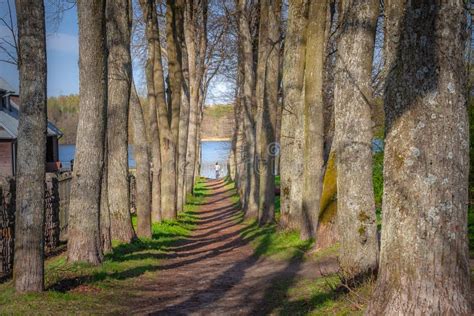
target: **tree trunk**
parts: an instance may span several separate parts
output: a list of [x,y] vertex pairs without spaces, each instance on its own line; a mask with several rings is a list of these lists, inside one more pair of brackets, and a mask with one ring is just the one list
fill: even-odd
[[320,197],[320,206],[318,219],[315,240],[315,249],[317,250],[333,246],[338,241],[337,218],[337,174],[335,158],[335,147],[333,143],[334,129],[334,83],[336,59],[335,54],[338,35],[340,4],[333,0],[331,0],[328,5],[326,21],[326,40],[323,85],[323,104],[324,110],[323,114],[324,128],[324,165],[322,191]]
[[103,165],[103,152],[105,140],[105,131],[107,104],[107,68],[105,22],[105,1],[99,0],[93,2],[81,0],[77,2],[79,30],[79,50],[80,90],[80,107],[76,146],[75,162],[70,195],[68,237],[68,258],[69,262],[84,261],[93,264],[99,264],[103,257],[101,247],[99,217],[101,184]]
[[468,120],[466,108],[466,80],[464,51],[466,35],[466,14],[463,8],[463,0],[436,2],[389,2],[385,4],[386,29],[385,46],[386,65],[388,72],[385,91],[386,135],[384,165],[384,184],[382,234],[381,240],[380,271],[374,295],[368,307],[367,315],[396,315],[400,314],[425,315],[472,315],[467,229],[469,150]]
[[316,238],[315,249],[317,250],[327,248],[332,246],[339,240],[338,236],[337,221],[337,175],[335,154],[333,150],[329,156],[324,172],[323,187],[320,200],[320,212],[318,218],[318,224],[316,232]]
[[255,159],[256,153],[256,141],[255,120],[254,118],[256,110],[255,87],[255,78],[253,48],[252,43],[253,41],[249,23],[248,10],[245,0],[239,0],[238,4],[240,13],[239,22],[239,28],[240,42],[242,53],[242,60],[244,72],[243,85],[243,127],[245,135],[245,152],[246,174],[243,178],[245,181],[245,192],[248,196],[243,199],[247,202],[243,205],[243,209],[247,218],[258,218],[258,204],[259,200],[258,191],[259,179],[257,171],[255,167],[256,163]]
[[128,0],[107,1],[107,25],[108,57],[108,102],[107,125],[107,142],[108,154],[107,161],[108,165],[107,172],[107,191],[111,225],[111,233],[112,239],[127,243],[135,237],[130,215],[128,167],[128,120],[131,80],[131,58],[130,51],[131,11]]
[[207,44],[207,1],[202,1],[200,7],[195,6],[195,2],[191,1],[186,1],[185,14],[184,33],[187,50],[187,57],[189,72],[189,83],[190,107],[188,137],[186,165],[186,176],[185,183],[186,193],[192,193],[192,189],[194,185],[195,177],[195,169],[197,157],[196,149],[198,144],[197,133],[197,127],[199,115],[199,100],[204,71],[204,56],[206,52]]
[[[144,114],[148,145],[150,152],[150,156],[152,164],[151,170],[152,176],[152,222],[160,222],[162,219],[161,194],[161,146],[158,128],[157,107],[159,105],[163,106],[164,98],[164,91],[158,91],[155,87],[155,61],[156,57],[155,50],[160,49],[158,25],[156,14],[155,0],[140,0],[140,4],[146,23],[147,51],[147,58],[145,70],[147,83],[147,100],[148,98],[147,110]],[[161,54],[159,54],[159,58],[157,62],[161,63]],[[161,72],[161,82],[163,79]]]
[[[288,26],[285,40],[283,74],[283,106],[281,122],[280,168],[281,190],[281,217],[280,224],[282,228],[296,228],[298,224],[293,218],[293,214],[290,204],[294,174],[296,173],[293,153],[295,144],[295,130],[297,122],[296,110],[303,108],[303,92],[305,53],[305,41],[304,37],[307,17],[307,1],[294,0],[289,2],[288,15]],[[299,148],[303,153],[303,147]]]
[[149,147],[148,146],[144,116],[140,102],[134,83],[132,82],[130,105],[130,112],[133,124],[134,146],[134,156],[136,163],[136,196],[137,218],[137,231],[138,237],[145,238],[152,238],[151,217],[151,192]]
[[248,202],[245,200],[247,196],[245,192],[245,185],[244,185],[247,166],[244,159],[245,157],[245,135],[243,127],[243,103],[245,102],[243,96],[243,86],[244,74],[243,63],[241,62],[242,56],[242,50],[239,48],[238,61],[237,87],[236,102],[234,109],[235,139],[235,153],[236,177],[235,181],[240,199],[241,205],[244,205]]
[[178,147],[177,176],[177,211],[182,212],[186,203],[186,190],[185,186],[187,162],[186,164],[187,155],[189,128],[190,106],[189,79],[189,74],[188,53],[185,41],[184,28],[184,19],[185,9],[183,6],[182,10],[183,18],[183,22],[181,30],[177,31],[182,34],[178,37],[181,54],[181,60],[182,80],[180,96],[181,96],[181,102],[179,118]]
[[304,136],[305,140],[304,147],[304,182],[302,200],[302,216],[300,216],[300,233],[303,240],[315,237],[320,209],[320,198],[322,190],[324,170],[324,118],[323,85],[325,53],[326,31],[326,21],[328,1],[324,0],[319,0],[310,2],[308,23],[306,31],[306,55],[305,78],[304,113]]
[[259,144],[259,171],[260,177],[259,189],[260,193],[259,208],[259,221],[260,225],[272,223],[275,217],[275,175],[274,170],[275,166],[276,146],[276,125],[278,106],[279,71],[280,39],[280,26],[281,4],[279,0],[266,0],[261,2],[261,7],[266,6],[268,22],[267,26],[264,20],[260,20],[259,43],[259,55],[258,66],[263,73],[258,77],[262,82],[263,91],[261,101],[259,108],[261,123]]
[[20,112],[18,133],[16,192],[16,212],[15,229],[16,233],[14,259],[14,279],[17,292],[35,292],[44,290],[44,255],[43,251],[44,239],[43,235],[44,215],[45,176],[47,116],[46,112],[47,86],[45,19],[45,14],[43,1],[33,0],[17,0],[16,6],[18,30],[19,50],[20,94]]
[[[108,171],[107,142],[104,145],[104,160],[102,180],[101,186],[100,207],[100,228],[101,244],[103,253],[106,254],[112,252],[112,246],[111,223],[110,212],[108,196]],[[107,130],[105,134],[106,134],[105,139],[107,138]]]
[[180,124],[179,132],[178,149],[177,192],[177,210],[182,211],[185,204],[186,195],[185,188],[186,164],[188,137],[189,118],[190,106],[188,88],[183,86],[181,93],[180,121],[179,126]]
[[[177,32],[182,29],[182,6],[180,1],[167,0],[166,22],[168,65],[170,83],[168,89],[171,94],[168,105],[163,106],[159,104],[159,115],[160,137],[162,161],[162,211],[164,219],[174,219],[177,215],[177,164],[178,154],[177,150],[179,127],[179,112],[181,100],[182,75],[181,70],[181,54],[178,45]],[[160,91],[162,85],[164,93],[164,83],[161,82],[163,72],[161,62],[161,54],[158,46],[155,50],[155,90],[159,86]]]
[[330,154],[333,149],[333,143],[335,126],[334,111],[334,95],[335,83],[336,61],[337,41],[340,30],[339,25],[340,7],[341,1],[330,0],[327,11],[326,24],[326,42],[325,53],[323,85],[324,129],[324,161],[326,166],[328,162]]
[[335,124],[338,201],[337,205],[338,226],[340,230],[340,240],[341,244],[339,258],[341,270],[345,279],[349,281],[356,281],[377,270],[378,249],[375,207],[372,177],[372,140],[371,101],[372,97],[371,84],[371,74],[375,37],[376,22],[379,11],[379,4],[377,0],[356,0],[344,2],[342,12],[342,29],[338,45],[335,96]]

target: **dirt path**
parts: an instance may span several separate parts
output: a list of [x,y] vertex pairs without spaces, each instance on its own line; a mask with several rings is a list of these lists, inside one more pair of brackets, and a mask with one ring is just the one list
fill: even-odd
[[320,271],[328,272],[333,271],[335,264],[333,260],[317,263],[298,260],[277,261],[255,255],[253,248],[242,239],[240,234],[245,227],[236,223],[235,215],[239,211],[229,198],[232,194],[221,181],[210,180],[207,185],[212,191],[198,212],[198,227],[186,241],[172,248],[168,257],[161,262],[159,270],[155,275],[139,282],[132,302],[128,302],[131,313],[140,314],[165,315],[258,315],[271,313],[281,302],[272,297],[273,287],[278,286],[289,286],[298,278],[317,278]]

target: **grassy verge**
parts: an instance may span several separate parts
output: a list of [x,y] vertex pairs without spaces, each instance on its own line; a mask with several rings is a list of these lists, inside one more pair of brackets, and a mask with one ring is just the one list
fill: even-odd
[[245,222],[246,226],[241,233],[242,238],[250,243],[254,247],[256,256],[268,256],[274,259],[288,260],[289,259],[302,258],[311,247],[313,243],[312,240],[306,241],[300,240],[298,231],[281,231],[277,229],[276,225],[269,225],[261,227],[258,225],[257,221],[253,220]]
[[373,282],[367,283],[355,290],[345,291],[340,287],[340,280],[338,276],[332,275],[321,276],[310,279],[296,279],[286,278],[274,283],[267,292],[265,299],[268,306],[267,311],[272,314],[279,315],[363,315],[367,303],[373,288]]
[[[42,293],[21,295],[15,293],[12,280],[0,285],[0,314],[29,314],[33,311],[38,314],[74,314],[81,313],[86,314],[119,313],[128,310],[124,304],[124,296],[139,295],[133,291],[135,281],[148,278],[155,272],[159,270],[159,262],[167,253],[170,247],[183,240],[190,235],[196,224],[195,210],[205,202],[207,192],[202,181],[197,181],[195,196],[190,196],[183,212],[179,214],[177,220],[153,224],[153,237],[149,239],[140,239],[130,244],[121,244],[115,243],[113,253],[106,255],[103,262],[99,267],[83,263],[68,263],[64,254],[48,259],[45,264],[45,285],[47,290]],[[133,218],[134,224],[137,218]]]
[[[335,273],[319,276],[316,268],[313,276],[301,278],[291,273],[285,273],[274,279],[271,285],[265,293],[262,303],[263,309],[262,314],[293,315],[362,315],[364,307],[371,292],[372,284],[368,283],[356,290],[348,291],[341,290],[339,276]],[[259,257],[267,257],[273,260],[286,261],[291,269],[298,270],[304,261],[316,263],[335,256],[338,250],[338,245],[315,252],[311,252],[313,241],[301,241],[297,231],[289,231],[279,230],[276,224],[259,227],[257,221],[253,220],[244,221],[244,215],[240,212],[236,220],[242,221],[245,226],[241,231],[241,235],[254,249],[254,256]],[[277,221],[280,208],[280,201],[278,196],[275,202]]]

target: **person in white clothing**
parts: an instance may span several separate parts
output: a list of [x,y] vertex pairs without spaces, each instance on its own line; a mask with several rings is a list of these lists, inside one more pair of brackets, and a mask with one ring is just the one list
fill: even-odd
[[217,161],[215,165],[216,179],[218,179],[220,175],[220,173],[221,167]]

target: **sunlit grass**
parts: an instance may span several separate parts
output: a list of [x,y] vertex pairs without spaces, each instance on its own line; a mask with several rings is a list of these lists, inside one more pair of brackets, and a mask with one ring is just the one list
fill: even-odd
[[242,239],[249,241],[255,250],[255,255],[260,256],[269,256],[274,258],[283,260],[297,257],[302,258],[306,252],[310,249],[313,243],[313,240],[303,241],[299,238],[299,233],[295,231],[278,231],[276,225],[268,225],[261,227],[259,226],[257,220],[246,221],[246,227],[241,232]]

